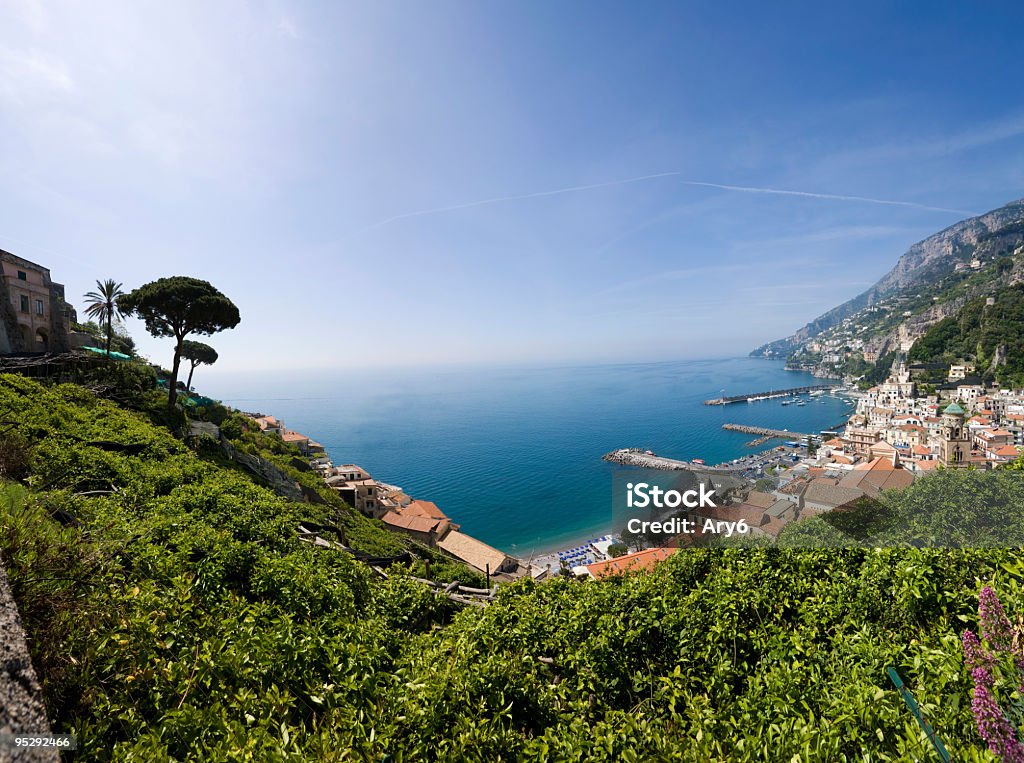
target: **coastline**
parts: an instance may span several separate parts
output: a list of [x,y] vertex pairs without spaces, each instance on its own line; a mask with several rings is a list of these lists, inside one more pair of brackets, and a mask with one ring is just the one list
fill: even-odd
[[809,374],[782,370],[782,361],[736,358],[642,364],[532,368],[527,371],[471,369],[434,376],[414,371],[376,374],[333,371],[307,375],[222,375],[209,380],[210,393],[245,411],[259,405],[320,441],[332,456],[361,465],[382,482],[401,486],[408,494],[435,502],[465,532],[520,559],[528,559],[607,533],[612,523],[610,495],[611,465],[600,456],[620,447],[639,446],[678,460],[702,459],[708,464],[718,464],[749,456],[762,449],[746,447],[752,435],[722,430],[723,422],[741,422],[767,428],[816,431],[843,418],[845,405],[827,396],[802,408],[780,406],[778,399],[720,407],[701,404],[726,388],[726,394],[815,383]]

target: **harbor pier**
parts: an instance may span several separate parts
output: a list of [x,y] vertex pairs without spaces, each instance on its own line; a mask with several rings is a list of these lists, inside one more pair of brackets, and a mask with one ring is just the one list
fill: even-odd
[[798,440],[809,437],[818,437],[818,435],[814,435],[786,430],[780,430],[756,426],[729,423],[721,425],[723,429],[745,433],[758,435],[766,441],[770,439],[783,438],[791,440]]
[[839,388],[841,384],[820,384],[780,390],[772,390],[765,392],[758,392],[732,396],[725,396],[703,401],[704,405],[725,405],[738,402],[749,402],[801,394],[817,391],[829,391]]

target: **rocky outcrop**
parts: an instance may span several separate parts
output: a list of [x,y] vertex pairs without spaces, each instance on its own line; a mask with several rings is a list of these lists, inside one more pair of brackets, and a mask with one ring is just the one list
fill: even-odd
[[903,351],[917,339],[926,333],[928,329],[940,321],[957,313],[969,299],[965,296],[935,305],[919,314],[909,317],[894,330],[890,332],[868,340],[865,344],[865,351],[876,353],[880,357],[888,353]]
[[[1024,240],[1024,198],[982,215],[959,222],[913,245],[899,259],[894,267],[868,290],[816,318],[790,336],[764,345],[751,352],[751,356],[784,357],[803,346],[807,341],[835,326],[845,319],[906,287],[917,285],[925,286],[938,280],[955,269],[957,263],[968,263],[980,245],[997,252],[1002,248],[1019,246]],[[893,342],[892,337],[874,338],[879,346]],[[1011,280],[1022,277],[1015,267]]]
[[273,463],[262,458],[241,452],[236,448],[225,438],[221,436],[220,441],[224,453],[234,462],[242,466],[263,482],[278,495],[290,501],[299,502],[307,502],[306,496],[301,486],[286,473]]

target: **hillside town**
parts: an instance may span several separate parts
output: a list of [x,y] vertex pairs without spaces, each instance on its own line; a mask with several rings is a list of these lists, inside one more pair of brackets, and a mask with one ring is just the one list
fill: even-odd
[[863,498],[878,498],[884,490],[902,489],[937,469],[995,469],[1017,459],[1024,448],[1024,391],[987,387],[971,364],[952,364],[946,369],[947,381],[928,394],[919,393],[915,375],[937,371],[928,364],[909,365],[901,359],[893,364],[887,380],[856,395],[857,405],[844,430],[813,448],[803,447],[803,456],[787,470],[778,470],[737,502],[715,508],[697,509],[696,515],[724,521],[744,520],[752,529],[752,534],[776,537],[787,524],[827,512],[851,507]]

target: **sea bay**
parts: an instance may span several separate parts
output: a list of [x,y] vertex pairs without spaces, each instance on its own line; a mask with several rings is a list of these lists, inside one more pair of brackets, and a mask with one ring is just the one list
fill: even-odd
[[323,444],[336,464],[357,463],[382,481],[401,486],[413,496],[436,502],[464,531],[519,557],[608,530],[611,512],[611,465],[600,460],[603,454],[620,447],[640,447],[674,459],[702,458],[710,464],[737,458],[756,449],[745,446],[752,436],[720,428],[729,422],[811,433],[838,425],[850,408],[847,402],[831,396],[808,398],[806,406],[782,405],[780,398],[721,406],[702,406],[703,399],[821,383],[806,373],[785,371],[781,361],[734,358],[608,365],[530,367],[223,373],[204,368],[196,380],[198,390],[244,411],[268,413]]

